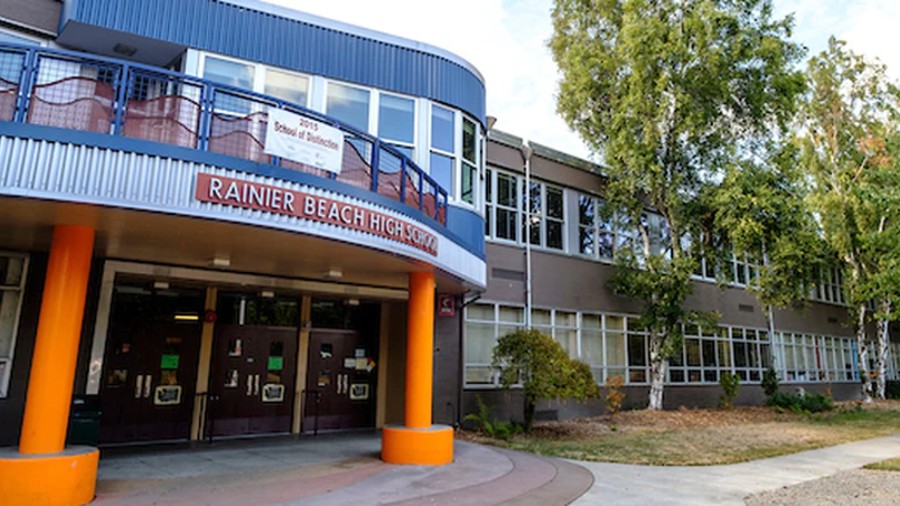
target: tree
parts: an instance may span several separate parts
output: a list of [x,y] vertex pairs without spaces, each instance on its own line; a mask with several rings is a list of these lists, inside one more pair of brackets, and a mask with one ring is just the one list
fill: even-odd
[[516,331],[500,337],[494,348],[493,365],[499,369],[501,383],[505,389],[521,383],[524,400],[524,416],[525,430],[530,431],[533,423],[537,399],[573,399],[580,400],[599,397],[600,391],[587,364],[570,358],[559,344],[550,337],[534,329]]
[[[812,216],[806,206],[801,174],[797,169],[797,152],[792,145],[779,143],[768,159],[753,161],[749,160],[728,168],[721,184],[713,189],[710,206],[714,214],[714,226],[716,233],[726,238],[736,256],[759,260],[758,277],[748,283],[748,289],[754,293],[765,309],[769,339],[774,343],[775,335],[774,308],[802,307],[807,301],[811,286],[819,280],[815,277],[822,266],[823,248]],[[770,345],[768,361],[770,366],[774,363],[773,349]]]
[[[642,302],[641,322],[649,333],[650,375],[649,408],[661,410],[667,359],[680,345],[684,325],[698,316],[681,307],[691,290],[691,274],[696,264],[696,250],[687,246],[698,232],[701,211],[695,203],[704,187],[737,157],[747,156],[773,131],[782,130],[793,112],[795,96],[802,90],[802,76],[791,67],[802,56],[803,48],[788,41],[792,20],[772,20],[771,0],[555,0],[553,11],[554,33],[549,44],[562,76],[556,105],[563,118],[606,163],[608,213],[615,213],[623,226],[637,231],[639,237],[619,259],[613,289]],[[659,220],[647,219],[648,208],[659,215]]]
[[846,44],[831,37],[826,50],[809,60],[807,73],[811,88],[802,107],[801,127],[797,140],[802,152],[802,165],[811,183],[809,202],[818,219],[822,235],[845,270],[844,289],[848,301],[858,349],[858,362],[864,400],[871,401],[872,393],[868,361],[869,354],[866,331],[867,303],[874,298],[882,305],[881,314],[888,319],[892,285],[878,282],[885,276],[872,277],[878,270],[896,265],[883,245],[896,218],[897,163],[891,155],[889,140],[896,138],[897,90],[886,78],[884,66],[869,62],[845,48]]

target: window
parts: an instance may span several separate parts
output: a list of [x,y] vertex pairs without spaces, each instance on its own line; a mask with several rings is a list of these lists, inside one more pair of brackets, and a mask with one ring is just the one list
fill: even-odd
[[253,65],[236,62],[210,56],[206,56],[203,77],[211,81],[248,90],[253,90],[255,69]]
[[465,385],[489,385],[494,387],[497,383],[497,379],[491,366],[493,355],[493,348],[498,337],[524,327],[524,309],[520,307],[490,304],[475,304],[466,307],[464,312],[465,336],[464,345],[465,367]]
[[430,174],[437,183],[451,194],[455,195],[453,183],[454,175],[454,148],[455,144],[454,125],[454,111],[433,104],[431,119],[431,133]]
[[474,204],[476,200],[478,156],[478,144],[477,127],[475,123],[467,118],[463,118],[462,131],[462,153],[461,168],[460,199],[470,204]]
[[[523,243],[528,234],[533,245],[560,250],[564,249],[565,222],[564,221],[565,195],[562,189],[537,181],[531,181],[529,190],[525,196],[523,178],[495,170],[490,170],[486,173],[488,180],[485,186],[486,220],[492,220],[492,226],[486,226],[487,237]],[[526,214],[530,217],[528,222],[524,221]]]
[[267,69],[264,88],[264,93],[303,107],[308,107],[309,85],[309,79],[303,76],[271,69]]
[[[486,220],[493,220],[492,235],[499,239],[514,241],[518,240],[516,223],[518,222],[518,195],[519,191],[518,180],[513,176],[502,172],[488,171],[487,175],[488,179],[486,187]],[[496,184],[492,183],[496,177]]]
[[0,398],[7,397],[8,385],[11,372],[20,312],[22,303],[22,296],[26,279],[28,260],[26,255],[0,254]]
[[381,93],[379,97],[378,130],[378,136],[389,142],[409,158],[413,157],[415,141],[415,102],[411,99],[389,94]]
[[363,89],[332,82],[328,84],[327,93],[326,114],[363,132],[369,132],[369,111],[370,91]]
[[[635,233],[623,218],[604,218],[608,213],[604,212],[604,199],[584,194],[578,194],[579,224],[579,236],[578,253],[593,258],[611,260],[618,251],[632,246]],[[658,231],[662,229],[657,223]]]

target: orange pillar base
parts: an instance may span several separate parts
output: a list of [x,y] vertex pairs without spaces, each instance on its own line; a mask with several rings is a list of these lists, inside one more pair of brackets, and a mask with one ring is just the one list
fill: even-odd
[[94,499],[100,450],[92,447],[72,446],[61,452],[53,454],[22,454],[11,448],[0,450],[0,499],[4,505],[14,506],[39,505],[56,505],[65,506],[86,504]]
[[425,428],[411,428],[400,426],[385,426],[382,432],[382,444],[381,457],[384,462],[394,464],[423,465],[444,465],[453,462],[453,430],[450,426],[442,425],[433,425]]

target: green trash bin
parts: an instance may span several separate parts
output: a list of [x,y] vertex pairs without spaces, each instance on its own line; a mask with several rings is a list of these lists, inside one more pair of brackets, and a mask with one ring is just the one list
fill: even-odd
[[101,409],[98,395],[76,395],[73,399],[73,404],[71,408],[67,440],[67,444],[72,445],[80,445],[97,446],[99,438]]

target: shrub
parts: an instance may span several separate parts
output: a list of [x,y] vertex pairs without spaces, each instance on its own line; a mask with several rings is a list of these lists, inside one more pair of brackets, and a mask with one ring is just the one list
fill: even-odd
[[479,431],[493,438],[505,440],[514,435],[522,432],[522,425],[515,422],[509,421],[498,421],[490,416],[490,409],[483,401],[480,395],[476,395],[476,400],[478,407],[478,412],[466,415],[462,420],[473,422]]
[[770,398],[778,391],[779,385],[779,381],[775,369],[770,365],[763,373],[761,385],[768,400]]
[[886,383],[886,391],[885,391],[887,399],[900,399],[900,381],[896,380],[888,380]]
[[607,392],[604,400],[608,412],[612,417],[622,409],[622,404],[625,398],[625,393],[621,391],[621,390],[624,385],[624,378],[620,375],[614,375],[612,376],[608,376],[605,382],[605,387]]
[[820,394],[808,394],[802,395],[793,393],[777,392],[768,399],[768,404],[773,407],[791,411],[798,414],[811,413],[817,413],[833,409],[834,404],[832,399]]
[[720,397],[720,406],[730,410],[733,406],[733,401],[737,396],[740,383],[740,379],[739,377],[728,372],[726,372],[721,375],[719,383],[724,391]]
[[536,403],[539,398],[550,399],[564,399],[568,398],[580,400],[598,397],[600,392],[588,365],[570,358],[562,347],[550,337],[534,329],[518,330],[500,337],[494,349],[493,366],[499,368],[501,384],[506,388],[521,384],[524,401],[524,431],[530,431],[533,423]]

